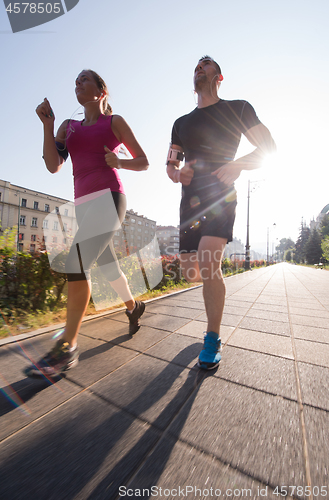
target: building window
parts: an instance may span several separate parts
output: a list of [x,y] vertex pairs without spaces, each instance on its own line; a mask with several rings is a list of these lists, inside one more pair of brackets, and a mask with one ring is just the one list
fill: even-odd
[[50,212],[50,208],[49,204],[45,204],[45,212],[49,212],[48,213]]
[[139,220],[138,223],[138,225],[142,225],[142,221]]
[[36,241],[36,235],[32,234],[31,237],[31,241],[34,242]]
[[68,209],[65,209],[64,212],[64,216],[68,216]]
[[30,247],[30,252],[33,253],[35,252],[35,249],[36,245],[35,244],[31,244]]
[[131,218],[131,222],[134,223],[137,221],[133,218]]
[[19,252],[23,252],[24,247],[23,243],[19,243]]
[[47,236],[44,236],[43,238],[43,242],[46,243],[47,241]]
[[2,192],[0,192],[0,201],[1,203],[2,196]]
[[25,215],[21,215],[20,218],[20,224],[21,226],[25,226],[26,224],[26,217]]
[[55,209],[56,214],[59,214],[59,207],[56,206]]
[[21,205],[22,207],[26,207],[27,205],[27,200],[23,198],[21,200]]
[[138,232],[141,232],[143,230],[140,228],[138,228]]
[[53,243],[57,243],[57,237],[53,236]]
[[48,220],[43,220],[43,229],[48,229]]
[[23,241],[24,239],[24,233],[19,233],[19,241]]
[[37,217],[32,217],[31,227],[38,227],[37,224],[37,219],[38,221]]
[[64,222],[63,227],[64,232],[67,232],[67,223],[65,223]]
[[40,202],[34,201],[34,207],[33,205],[34,210],[39,210],[39,203]]
[[54,221],[53,226],[53,230],[58,230],[58,221]]
[[153,224],[150,226],[153,228],[156,226]]
[[149,222],[148,224],[146,221],[145,226],[149,226]]

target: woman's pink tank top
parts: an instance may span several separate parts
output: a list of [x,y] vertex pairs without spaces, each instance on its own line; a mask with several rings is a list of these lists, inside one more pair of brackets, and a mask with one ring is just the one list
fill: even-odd
[[105,190],[109,190],[124,193],[124,189],[117,170],[109,167],[105,161],[105,145],[112,151],[117,154],[120,148],[120,144],[113,132],[111,127],[112,115],[100,115],[95,125],[87,126],[83,126],[83,122],[74,120],[70,120],[67,127],[67,132],[66,147],[71,156],[73,167],[74,185],[75,199]]

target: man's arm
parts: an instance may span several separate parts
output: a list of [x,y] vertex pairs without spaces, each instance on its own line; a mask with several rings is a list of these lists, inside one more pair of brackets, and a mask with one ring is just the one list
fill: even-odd
[[[176,183],[180,182],[184,185],[189,185],[194,175],[194,170],[190,167],[196,161],[186,162],[183,168],[179,169],[181,161],[177,160],[174,161],[170,160],[167,165],[167,173],[169,177],[172,181]],[[172,144],[171,147],[183,153],[183,148],[178,145]]]
[[251,153],[224,165],[212,173],[212,175],[216,175],[220,181],[230,186],[239,176],[242,170],[252,170],[260,167],[263,159],[267,154],[274,153],[276,150],[276,145],[267,127],[260,123],[246,131],[244,134],[251,144],[257,148]]

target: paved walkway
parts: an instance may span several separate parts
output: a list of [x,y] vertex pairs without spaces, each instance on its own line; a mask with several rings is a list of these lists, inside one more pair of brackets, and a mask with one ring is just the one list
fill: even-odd
[[[0,444],[0,500],[40,500],[144,498],[195,499],[224,498],[282,498],[285,488],[290,496],[305,498],[328,498],[329,492],[329,272],[286,264],[281,264],[226,279],[227,297],[222,330],[223,358],[218,369],[211,373],[198,370],[195,365],[201,347],[206,318],[202,298],[202,288],[195,288],[148,304],[141,329],[132,340],[127,335],[127,320],[122,311],[83,323],[80,339],[81,356],[79,365],[56,384],[25,379],[21,371],[27,364],[26,356],[39,357],[52,343],[50,333],[33,337],[20,343],[5,344],[0,347],[0,357],[2,380]],[[4,394],[11,396],[14,404]]]

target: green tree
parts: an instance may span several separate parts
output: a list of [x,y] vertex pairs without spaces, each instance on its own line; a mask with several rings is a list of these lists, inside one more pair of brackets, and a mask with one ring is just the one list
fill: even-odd
[[327,261],[329,261],[329,236],[325,236],[321,243],[322,254],[323,258]]
[[321,222],[320,232],[322,237],[323,238],[325,238],[327,236],[329,236],[329,216],[327,213],[323,218]]
[[298,263],[302,262],[303,263],[304,263],[306,258],[305,247],[310,235],[310,229],[307,227],[302,223],[299,236],[296,243],[295,248],[295,261]]
[[313,229],[306,243],[305,248],[305,254],[307,262],[307,263],[312,264],[316,264],[320,262],[322,256],[321,239],[319,232],[315,229]]
[[276,250],[281,253],[283,254],[288,250],[294,249],[295,248],[295,244],[291,238],[283,238],[282,240],[281,238],[279,245],[276,246]]

